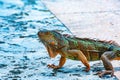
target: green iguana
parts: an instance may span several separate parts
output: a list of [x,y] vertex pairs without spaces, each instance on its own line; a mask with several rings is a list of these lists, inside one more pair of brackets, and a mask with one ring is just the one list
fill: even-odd
[[89,61],[92,60],[99,60],[101,59],[103,63],[105,69],[106,70],[97,74],[101,77],[106,74],[111,74],[112,77],[114,74],[114,70],[112,65],[110,61],[110,60],[117,59],[115,60],[120,60],[120,46],[114,43],[107,42],[98,40],[94,40],[86,38],[70,37],[69,37],[65,35],[63,35],[58,32],[54,30],[50,31],[51,30],[43,30],[38,32],[38,36],[39,38],[45,46],[48,52],[50,57],[52,58],[56,57],[56,55],[60,54],[61,56],[60,61],[58,66],[56,66],[53,64],[48,64],[48,67],[55,69],[61,68],[64,64],[66,62],[66,58],[68,58],[74,60],[80,60],[86,67],[86,71],[89,71],[90,70],[90,66],[88,62],[89,59]]

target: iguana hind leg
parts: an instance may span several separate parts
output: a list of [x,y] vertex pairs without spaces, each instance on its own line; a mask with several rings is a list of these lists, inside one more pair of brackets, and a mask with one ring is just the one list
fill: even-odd
[[90,66],[87,59],[83,53],[81,52],[83,51],[77,50],[68,50],[68,54],[74,54],[72,56],[76,57],[76,58],[82,62],[86,67],[86,70],[84,71],[89,71],[90,70]]
[[114,76],[114,70],[112,65],[110,61],[111,60],[115,57],[115,53],[111,51],[106,51],[108,52],[104,52],[101,57],[101,59],[103,63],[105,70],[105,71],[98,73],[99,77],[102,77],[103,75],[110,74],[112,76]]

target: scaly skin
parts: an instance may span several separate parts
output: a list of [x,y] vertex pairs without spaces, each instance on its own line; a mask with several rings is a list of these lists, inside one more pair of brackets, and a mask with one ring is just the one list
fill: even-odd
[[90,70],[90,66],[88,62],[88,60],[97,60],[101,59],[103,61],[103,65],[104,65],[106,71],[102,72],[100,72],[97,74],[101,77],[106,74],[111,74],[112,77],[114,74],[114,72],[112,64],[111,65],[110,60],[115,59],[120,60],[120,48],[117,44],[109,42],[104,41],[94,40],[86,38],[71,37],[69,36],[63,35],[59,33],[56,31],[42,30],[44,31],[39,31],[38,34],[39,39],[40,39],[45,46],[47,50],[50,57],[52,58],[56,57],[56,55],[60,54],[61,56],[60,61],[58,66],[56,66],[53,64],[48,64],[48,67],[52,68],[57,69],[62,67],[66,61],[66,57],[67,58],[74,60],[80,60],[86,67],[86,71],[89,71]]

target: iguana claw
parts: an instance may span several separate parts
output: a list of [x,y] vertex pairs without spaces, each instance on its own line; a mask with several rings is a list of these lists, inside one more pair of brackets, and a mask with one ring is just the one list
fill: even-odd
[[58,66],[53,65],[55,64],[48,64],[47,67],[50,68],[57,69],[61,67]]
[[114,72],[113,70],[105,70],[107,71],[102,71],[97,73],[97,74],[99,77],[103,77],[104,75],[109,74],[110,74],[112,78],[114,75],[115,77]]

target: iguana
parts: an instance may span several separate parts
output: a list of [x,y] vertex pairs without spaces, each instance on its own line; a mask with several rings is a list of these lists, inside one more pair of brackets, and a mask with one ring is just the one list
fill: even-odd
[[88,61],[95,60],[99,60],[101,59],[103,63],[105,70],[105,71],[99,73],[98,75],[101,77],[104,75],[109,74],[111,74],[112,77],[114,74],[114,70],[112,65],[110,61],[110,60],[117,59],[115,60],[120,60],[120,46],[114,43],[112,43],[104,41],[97,40],[85,38],[72,37],[60,34],[60,33],[54,30],[42,30],[38,32],[38,36],[40,40],[45,46],[47,50],[50,57],[52,58],[56,57],[56,55],[60,54],[61,56],[60,61],[58,66],[56,66],[53,64],[48,64],[48,67],[55,69],[61,68],[65,63],[66,62],[66,58],[68,58],[74,60],[80,60],[86,67],[86,71],[89,71],[90,70],[90,66],[88,62]]

